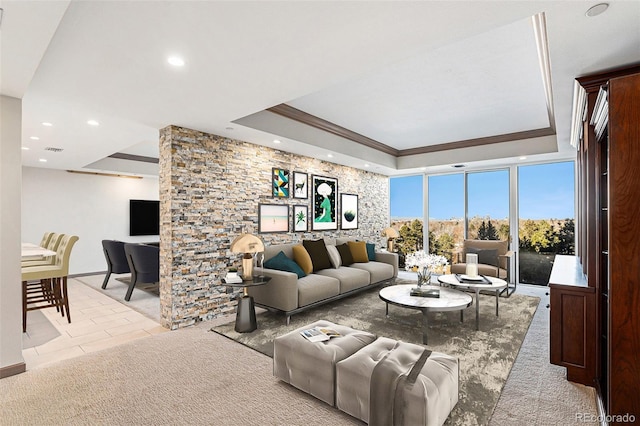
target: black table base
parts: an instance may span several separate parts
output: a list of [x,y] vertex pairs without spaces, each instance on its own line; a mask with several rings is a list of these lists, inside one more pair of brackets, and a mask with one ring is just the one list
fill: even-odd
[[257,325],[254,301],[253,297],[245,295],[241,298],[238,301],[236,320],[235,327],[235,331],[241,333],[246,333],[251,332],[257,329]]

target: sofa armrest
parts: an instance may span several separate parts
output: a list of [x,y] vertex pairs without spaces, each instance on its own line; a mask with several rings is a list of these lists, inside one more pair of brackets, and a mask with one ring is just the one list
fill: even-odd
[[394,269],[394,277],[398,276],[399,263],[398,258],[398,254],[389,252],[376,252],[375,257],[376,261],[386,263],[392,265]]
[[256,267],[253,272],[258,275],[263,275],[272,278],[266,285],[254,286],[248,288],[249,295],[253,297],[256,303],[284,311],[290,311],[298,308],[298,278],[295,273],[271,269]]
[[503,255],[498,255],[498,257],[505,258],[509,258],[509,259],[513,258],[514,254],[514,252],[510,250]]

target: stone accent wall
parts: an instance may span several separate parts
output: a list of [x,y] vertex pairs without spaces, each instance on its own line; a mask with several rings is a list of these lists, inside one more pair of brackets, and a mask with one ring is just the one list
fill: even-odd
[[273,167],[309,173],[309,184],[313,174],[337,178],[339,193],[359,194],[359,229],[290,233],[259,234],[266,245],[329,237],[353,236],[382,246],[386,243],[379,233],[388,225],[389,211],[389,184],[386,176],[338,165],[253,144],[175,126],[168,126],[160,131],[160,175],[159,179],[161,212],[160,283],[161,317],[163,326],[174,329],[231,313],[235,310],[240,291],[221,285],[221,279],[231,267],[240,267],[240,256],[229,251],[231,241],[241,232],[258,233],[258,203],[287,204],[292,205],[307,204],[311,213],[311,199],[275,198],[271,197],[271,172]]

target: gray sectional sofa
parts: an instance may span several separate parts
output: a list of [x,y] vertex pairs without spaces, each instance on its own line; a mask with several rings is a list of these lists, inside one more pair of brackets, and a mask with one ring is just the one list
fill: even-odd
[[[288,325],[290,316],[312,307],[329,302],[384,283],[392,282],[398,274],[398,257],[395,253],[381,252],[376,252],[374,261],[355,263],[349,266],[324,269],[300,278],[295,273],[265,268],[254,268],[254,274],[271,277],[270,281],[265,285],[248,288],[249,295],[253,297],[256,305],[272,311],[278,311],[286,315],[286,320]],[[293,247],[299,243],[265,246],[264,257],[265,262],[275,256],[281,251],[293,260]],[[341,238],[336,239],[324,238],[326,246],[339,244],[354,240]]]

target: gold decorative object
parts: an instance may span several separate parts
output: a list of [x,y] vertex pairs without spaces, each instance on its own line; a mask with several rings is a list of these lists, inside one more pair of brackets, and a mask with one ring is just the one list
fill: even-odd
[[393,252],[394,248],[394,240],[400,236],[399,232],[394,228],[390,227],[386,227],[382,232],[382,236],[386,237],[387,239],[387,251],[392,252]]
[[249,281],[253,279],[253,254],[264,251],[264,244],[260,238],[251,234],[243,233],[234,239],[230,248],[231,252],[236,253],[243,253],[242,266],[242,276],[243,280]]

